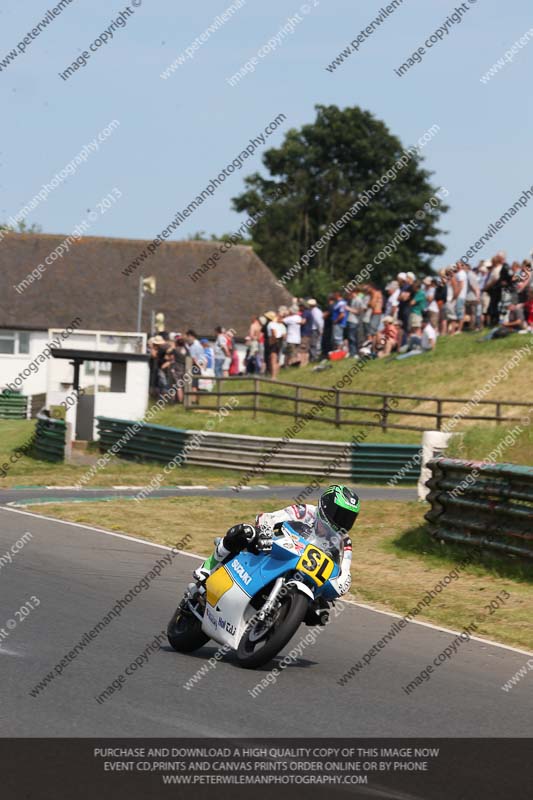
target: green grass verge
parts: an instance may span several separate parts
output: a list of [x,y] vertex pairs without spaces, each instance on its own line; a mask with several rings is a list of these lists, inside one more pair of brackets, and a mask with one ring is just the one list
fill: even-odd
[[[465,556],[465,548],[444,546],[434,541],[425,528],[423,514],[428,506],[415,503],[365,501],[354,532],[352,599],[404,614],[417,605],[426,592],[435,587]],[[175,544],[188,534],[193,536],[186,549],[206,556],[212,551],[213,539],[238,521],[251,521],[258,511],[272,511],[279,507],[279,500],[263,499],[260,510],[254,500],[210,498],[209,514],[205,514],[205,503],[194,497],[144,501],[140,504],[124,500],[101,503],[50,504],[32,507],[37,513],[123,532],[167,545]],[[478,624],[477,635],[533,651],[533,566],[518,560],[489,555],[461,570],[458,578],[450,583],[417,618],[457,630],[480,618],[486,605],[505,589],[511,596],[504,606]]]

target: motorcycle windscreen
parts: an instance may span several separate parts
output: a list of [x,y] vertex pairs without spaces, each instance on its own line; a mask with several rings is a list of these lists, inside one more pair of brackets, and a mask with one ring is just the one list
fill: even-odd
[[236,649],[246,627],[245,613],[250,601],[250,597],[239,584],[230,573],[226,566],[222,566],[213,573],[206,581],[206,609],[201,629],[211,638],[221,644],[228,645],[231,649]]

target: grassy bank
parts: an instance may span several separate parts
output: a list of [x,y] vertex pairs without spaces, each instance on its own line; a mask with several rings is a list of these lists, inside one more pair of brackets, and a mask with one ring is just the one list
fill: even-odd
[[[406,614],[465,557],[465,550],[441,545],[430,538],[425,530],[423,514],[427,507],[416,503],[365,501],[354,534],[352,598],[382,608]],[[482,561],[466,566],[417,618],[457,630],[475,620],[478,625],[478,635],[533,651],[533,566],[516,560],[487,556]],[[238,521],[251,521],[258,510],[271,511],[279,507],[279,500],[263,500],[259,510],[256,501],[210,498],[208,514],[204,503],[192,497],[160,500],[146,500],[139,504],[126,500],[97,503],[53,504],[33,507],[37,513],[123,532],[163,544],[173,545],[189,533],[193,537],[186,549],[205,556],[211,552],[214,538]],[[481,615],[487,615],[484,606],[505,590],[511,597],[497,612],[480,621]]]
[[[468,401],[478,390],[482,390],[484,400],[512,400],[533,404],[533,383],[530,378],[533,361],[533,350],[528,354],[531,336],[511,336],[505,339],[483,342],[478,334],[465,334],[461,336],[440,338],[436,352],[398,362],[394,357],[367,362],[345,389],[395,394],[407,394],[446,398],[462,398]],[[216,424],[216,431],[261,436],[283,436],[293,423],[292,417],[262,412],[261,408],[273,411],[294,411],[294,389],[276,383],[262,384],[262,390],[282,395],[287,399],[260,398],[260,409],[255,419],[252,412],[239,410],[252,404],[252,398],[238,393],[253,390],[253,382],[235,380],[224,383],[224,391],[235,392],[238,404],[234,410]],[[358,426],[356,422],[376,422],[375,411],[342,413],[342,418],[355,420],[353,425],[339,427],[320,421],[320,415],[305,425],[295,438],[347,441],[358,430],[365,431],[368,442],[419,443],[421,432],[389,429],[385,433],[378,427]],[[279,380],[317,387],[321,392],[311,392],[301,389],[301,398],[315,400],[343,377],[356,362],[346,359],[321,372],[314,372],[311,366],[301,369],[288,369],[281,372]],[[202,430],[210,412],[206,407],[215,405],[215,397],[201,397],[200,408],[186,411],[180,406],[167,406],[152,421],[167,426]],[[487,436],[496,438],[517,423],[505,423],[505,417],[523,417],[525,410],[503,407],[503,425],[488,421],[462,420],[454,427],[455,431],[472,433],[467,445],[477,439],[478,430],[487,431]],[[435,429],[435,419],[414,414],[408,417],[390,412],[389,422],[431,429]],[[401,400],[398,409],[414,412],[435,412],[436,402]],[[381,399],[344,396],[341,403],[349,405],[363,404],[371,409],[380,407]],[[468,414],[494,416],[494,406],[477,405]],[[463,404],[443,403],[443,413],[454,415],[461,410]],[[496,379],[493,387],[485,391],[486,383],[499,374],[501,370],[506,370],[506,377]],[[322,416],[333,417],[333,409],[327,409]],[[515,367],[509,361],[515,356]],[[222,398],[221,403],[227,402],[229,398]]]
[[[484,395],[485,400],[516,400],[533,403],[533,382],[531,378],[533,355],[525,353],[532,336],[512,336],[502,340],[480,342],[478,334],[440,338],[436,353],[405,360],[385,359],[368,362],[352,379],[349,389],[369,391],[444,397],[469,398],[502,370],[506,370],[506,376]],[[9,463],[6,477],[0,477],[0,488],[24,484],[72,485],[85,474],[91,463],[90,457],[85,464],[53,464],[37,461],[25,456],[13,463],[9,459],[15,449],[30,439],[34,423],[26,420],[0,420],[0,464]],[[452,444],[449,454],[468,459],[484,459],[518,423],[504,420],[513,410],[504,407],[502,424],[461,420],[453,429],[463,435]],[[367,443],[420,443],[422,434],[418,431],[387,430],[355,424],[337,428],[320,420],[319,416],[306,424],[295,438],[347,442],[355,435],[364,432]],[[212,431],[218,432],[273,437],[283,437],[293,425],[293,418],[261,412],[254,418],[251,411],[240,411],[238,407],[252,404],[251,397],[236,395],[240,405],[223,418],[216,417]],[[128,462],[114,457],[108,466],[90,479],[86,486],[145,485],[161,471],[158,464]],[[236,471],[184,466],[164,478],[162,485],[192,484],[224,485],[237,483],[242,474]],[[324,393],[345,375],[355,362],[347,359],[322,372],[314,372],[312,367],[282,371],[281,379],[314,386]],[[166,426],[202,430],[215,412],[204,408],[187,411],[178,405],[164,407],[151,421]],[[533,443],[533,426],[520,423],[523,428],[512,446],[502,451],[500,460],[527,465],[532,463]],[[273,410],[294,409],[294,403],[288,400],[295,390],[269,383],[268,390],[285,395],[288,399],[261,399],[261,404]],[[250,485],[298,482],[298,476],[265,474],[256,476]],[[434,420],[416,415],[407,418],[392,414],[388,420],[434,429]],[[401,400],[401,408],[413,411],[435,411],[435,403]],[[251,390],[251,383],[237,380],[225,387],[232,392]],[[375,421],[374,411],[349,414],[359,421]],[[443,412],[452,414],[460,411],[461,405],[444,403]],[[477,406],[471,413],[493,415],[493,407]],[[320,395],[301,389],[301,398],[317,399]],[[378,408],[378,399],[368,398],[363,402],[371,408]],[[520,353],[516,366],[510,366],[510,360]],[[353,398],[341,402],[361,403],[361,398]],[[214,397],[208,397],[201,402],[213,405]],[[515,415],[523,418],[525,410],[519,410]],[[94,449],[92,463],[100,454]]]

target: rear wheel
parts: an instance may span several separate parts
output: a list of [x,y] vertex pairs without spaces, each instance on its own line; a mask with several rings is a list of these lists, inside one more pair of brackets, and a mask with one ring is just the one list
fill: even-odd
[[237,660],[242,667],[252,669],[264,665],[277,655],[290,640],[300,625],[307,613],[309,602],[308,598],[296,590],[292,590],[284,597],[276,611],[265,620],[252,623],[243,636],[239,644],[237,655]]
[[201,622],[192,612],[184,610],[180,605],[176,610],[168,624],[167,629],[167,637],[170,644],[176,651],[184,653],[191,652],[201,647],[208,642],[210,637],[205,634],[201,628]]

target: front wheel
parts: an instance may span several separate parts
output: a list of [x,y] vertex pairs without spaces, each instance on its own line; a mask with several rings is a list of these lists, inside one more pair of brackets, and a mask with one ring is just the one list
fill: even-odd
[[167,637],[170,644],[176,651],[183,653],[188,653],[198,649],[208,642],[210,637],[205,634],[201,627],[201,621],[192,613],[184,610],[180,605],[176,610],[168,624],[167,629]]
[[238,646],[237,659],[240,665],[245,668],[253,669],[268,663],[273,657],[277,655],[290,640],[300,625],[307,613],[309,602],[308,598],[296,590],[292,590],[282,600],[278,608],[273,615],[266,620],[253,623],[247,628]]

